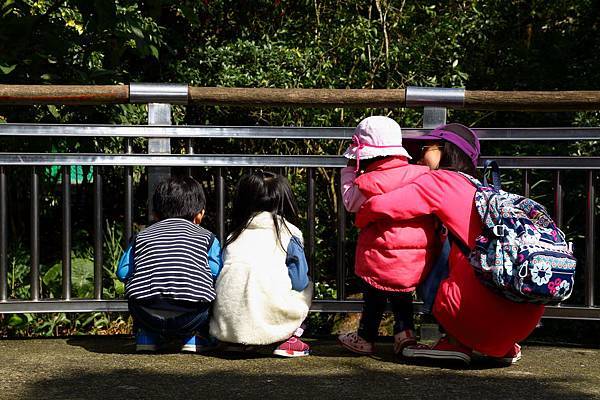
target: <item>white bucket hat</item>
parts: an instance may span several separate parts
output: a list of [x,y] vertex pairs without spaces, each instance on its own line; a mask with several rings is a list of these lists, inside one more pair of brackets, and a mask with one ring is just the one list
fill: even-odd
[[402,145],[402,135],[401,128],[393,119],[383,116],[372,116],[362,120],[355,129],[353,137],[353,142],[344,153],[343,156],[349,159],[357,159],[358,163],[362,159],[369,159],[377,157],[394,155],[412,158]]

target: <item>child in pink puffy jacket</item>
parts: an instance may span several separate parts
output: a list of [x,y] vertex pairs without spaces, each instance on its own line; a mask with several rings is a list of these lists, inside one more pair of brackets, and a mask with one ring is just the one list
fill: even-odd
[[[357,354],[372,354],[379,327],[387,302],[390,301],[394,317],[394,352],[399,355],[404,347],[415,344],[412,296],[417,285],[424,279],[439,253],[440,242],[437,231],[435,217],[428,215],[409,221],[377,221],[364,227],[359,233],[355,257],[355,272],[364,285],[363,292],[364,305],[358,331],[340,335],[338,338],[342,346]],[[361,121],[355,130],[352,144],[343,155],[349,159],[348,166],[341,170],[341,182],[344,205],[349,212],[357,212],[362,204],[370,197],[388,192],[401,187],[430,170],[427,166],[413,165],[408,163],[410,156],[402,144],[401,128],[394,120],[383,116],[372,116]]]

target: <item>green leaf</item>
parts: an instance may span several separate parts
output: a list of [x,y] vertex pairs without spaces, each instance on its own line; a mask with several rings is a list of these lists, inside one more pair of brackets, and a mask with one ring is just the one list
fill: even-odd
[[22,326],[27,323],[26,319],[22,318],[21,315],[17,314],[12,314],[9,318],[7,322],[8,326],[15,328],[18,327]]
[[84,258],[73,258],[71,262],[72,272],[72,287],[77,297],[85,298],[86,297],[92,297],[93,289],[94,266],[92,260]]
[[17,64],[14,64],[9,66],[0,64],[0,70],[4,75],[8,75],[9,74],[16,68]]
[[47,107],[50,112],[54,118],[58,119],[56,120],[60,119],[61,116],[56,106],[52,105],[48,105]]
[[157,60],[159,57],[159,52],[157,48],[153,45],[149,45],[150,51],[153,57],[154,56]]
[[138,38],[143,39],[144,39],[144,35],[141,29],[132,26],[131,29],[131,30]]

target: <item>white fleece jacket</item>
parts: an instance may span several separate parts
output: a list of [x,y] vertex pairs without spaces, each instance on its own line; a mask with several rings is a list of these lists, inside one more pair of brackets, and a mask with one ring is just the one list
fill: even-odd
[[277,242],[274,224],[271,214],[264,211],[254,217],[246,228],[234,242],[227,246],[223,255],[223,268],[216,282],[216,299],[213,306],[213,316],[210,323],[210,334],[222,341],[236,343],[259,345],[270,344],[288,339],[306,318],[313,296],[313,282],[302,292],[293,291],[286,264],[286,250],[292,236],[302,239],[302,232],[292,224],[284,220],[288,228],[280,229],[281,245]]

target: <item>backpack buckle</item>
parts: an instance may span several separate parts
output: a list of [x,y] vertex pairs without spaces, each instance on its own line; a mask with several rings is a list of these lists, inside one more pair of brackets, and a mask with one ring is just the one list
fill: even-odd
[[505,226],[503,225],[497,225],[492,228],[492,230],[493,234],[498,237],[504,237],[505,235]]

